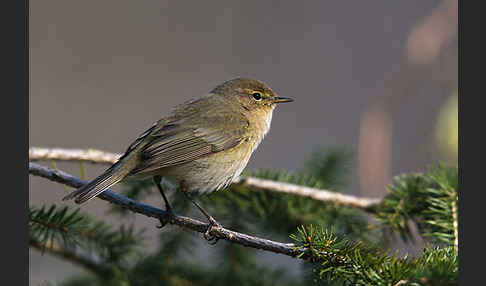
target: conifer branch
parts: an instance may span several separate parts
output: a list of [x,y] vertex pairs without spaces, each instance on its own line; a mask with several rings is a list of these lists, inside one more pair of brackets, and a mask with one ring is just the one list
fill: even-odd
[[[312,198],[312,199],[328,203],[330,202],[337,205],[354,207],[362,209],[368,212],[375,212],[377,206],[381,201],[378,199],[352,196],[321,189],[317,189],[293,184],[268,180],[252,177],[240,176],[232,184],[239,185],[249,188],[250,190],[254,188],[262,190],[280,192],[300,196]],[[121,155],[93,149],[84,150],[80,149],[47,148],[31,147],[29,150],[29,161],[51,160],[74,161],[85,161],[93,163],[108,164],[112,164],[116,162]]]
[[[428,281],[441,283],[445,282],[455,284],[457,280],[458,265],[457,260],[457,169],[438,168],[427,175],[417,174],[397,176],[395,183],[390,186],[390,194],[380,204],[377,214],[383,220],[393,225],[397,224],[399,230],[404,231],[402,221],[419,216],[419,222],[426,233],[451,245],[444,248],[425,249],[420,257],[412,259],[407,257],[402,258],[379,251],[360,242],[356,243],[337,237],[321,226],[315,229],[312,225],[299,228],[297,233],[290,236],[297,243],[283,243],[264,239],[236,232],[220,227],[212,228],[211,235],[240,245],[286,255],[311,262],[320,278],[340,279],[356,285],[400,285]],[[167,212],[107,190],[98,197],[118,205],[133,212],[158,219],[167,219]],[[85,185],[85,181],[59,170],[41,166],[35,163],[29,163],[29,173],[76,188]],[[208,224],[189,218],[177,215],[169,222],[202,233],[206,231]],[[420,198],[418,207],[411,198]],[[398,218],[394,220],[387,219],[388,215]],[[60,254],[61,257],[71,257]],[[42,244],[48,242],[37,241]]]
[[[294,257],[298,256],[302,259],[309,258],[305,248],[298,248],[294,243],[283,243],[256,237],[226,229],[222,227],[213,227],[211,234],[217,238],[222,239],[248,247],[259,249],[282,254]],[[140,214],[158,219],[167,219],[167,212],[149,205],[132,200],[107,189],[106,191],[99,195],[98,198],[105,200]],[[76,188],[83,186],[87,182],[62,171],[50,168],[33,163],[29,163],[29,173],[33,175],[38,176]],[[196,231],[201,233],[205,233],[209,224],[187,217],[175,215],[170,223]]]
[[364,198],[333,192],[325,190],[312,188],[283,182],[279,182],[252,177],[241,176],[232,183],[250,188],[253,187],[260,189],[284,193],[311,198],[320,201],[329,203],[330,202],[338,205],[355,207],[372,212],[379,203],[380,199]]
[[79,265],[92,272],[102,277],[111,271],[110,268],[103,264],[98,262],[92,257],[81,253],[77,251],[73,248],[69,248],[63,247],[57,243],[52,244],[50,243],[43,243],[36,239],[32,237],[29,240],[29,245],[41,251],[47,251],[53,255],[57,256],[72,262]]

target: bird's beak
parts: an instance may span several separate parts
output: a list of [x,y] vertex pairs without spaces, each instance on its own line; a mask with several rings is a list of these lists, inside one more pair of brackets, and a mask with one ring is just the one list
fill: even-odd
[[273,103],[278,103],[293,102],[294,100],[290,98],[280,97],[276,97],[273,99]]

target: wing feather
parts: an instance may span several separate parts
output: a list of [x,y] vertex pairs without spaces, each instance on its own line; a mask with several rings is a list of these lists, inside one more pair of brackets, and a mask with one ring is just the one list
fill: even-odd
[[[234,117],[234,113],[223,112],[208,115],[202,112],[194,112],[195,107],[191,105],[190,112],[182,116],[174,116],[159,122],[157,127],[152,127],[150,132],[145,134],[145,141],[144,146],[140,148],[142,162],[130,173],[133,175],[152,171],[157,169],[181,164],[192,161],[205,156],[232,148],[236,146],[245,139],[246,129],[249,123],[243,115]],[[233,126],[237,126],[236,130],[229,132],[221,122],[227,122],[228,115],[232,115]],[[202,121],[200,117],[201,113],[204,118]],[[204,100],[195,103],[199,103],[204,103]],[[240,121],[235,124],[233,122],[236,120]],[[184,119],[178,120],[174,118],[182,118]]]

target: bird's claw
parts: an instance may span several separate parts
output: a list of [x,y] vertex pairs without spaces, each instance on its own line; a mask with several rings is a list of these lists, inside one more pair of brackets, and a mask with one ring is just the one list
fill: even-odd
[[210,221],[209,226],[203,236],[207,240],[210,245],[215,245],[219,240],[219,238],[211,234],[211,231],[216,228],[220,228],[222,227],[214,218],[210,217],[209,220]]
[[160,225],[155,226],[159,229],[163,228],[168,223],[172,223],[173,219],[175,216],[175,215],[172,210],[173,209],[167,209],[166,212],[167,213],[163,218],[159,218],[160,224]]

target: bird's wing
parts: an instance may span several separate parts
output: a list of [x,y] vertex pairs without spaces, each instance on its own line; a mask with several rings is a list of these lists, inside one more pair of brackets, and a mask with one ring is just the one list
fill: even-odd
[[[205,156],[232,148],[236,146],[245,139],[246,129],[249,125],[248,121],[243,115],[232,113],[231,111],[223,110],[219,112],[204,112],[204,105],[195,108],[183,110],[179,116],[173,116],[160,122],[151,130],[146,132],[145,139],[140,139],[146,142],[140,149],[140,163],[131,173],[132,175],[144,173],[162,168],[181,164],[192,161]],[[231,123],[232,128],[226,128],[229,126],[224,123]]]

